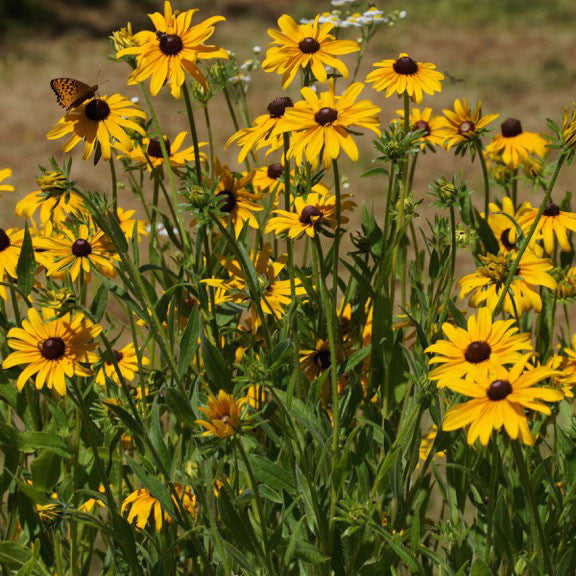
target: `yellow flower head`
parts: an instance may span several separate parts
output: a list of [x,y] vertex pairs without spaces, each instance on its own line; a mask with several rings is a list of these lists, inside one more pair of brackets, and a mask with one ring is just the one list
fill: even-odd
[[341,74],[344,78],[348,78],[348,68],[336,56],[352,53],[360,50],[359,44],[352,40],[337,40],[330,32],[335,25],[328,22],[319,25],[319,14],[315,18],[313,23],[297,24],[291,16],[284,14],[277,20],[280,31],[272,29],[268,30],[269,36],[274,40],[269,47],[262,65],[263,70],[267,72],[276,72],[283,75],[281,88],[286,89],[294,79],[299,70],[308,68],[318,81],[324,83],[327,79],[326,66],[331,66]]
[[[505,254],[509,252],[514,252],[517,250],[518,236],[518,229],[522,229],[519,223],[521,217],[528,211],[532,209],[532,205],[528,202],[523,203],[516,211],[512,199],[508,197],[504,197],[500,206],[494,203],[489,204],[489,210],[487,221],[499,245],[501,251]],[[486,218],[483,212],[481,217]]]
[[514,363],[520,360],[526,352],[531,351],[530,335],[526,333],[519,334],[514,320],[504,320],[492,321],[492,315],[490,310],[485,307],[479,310],[477,315],[471,315],[468,319],[467,330],[444,322],[442,329],[448,340],[439,340],[427,348],[424,352],[437,354],[430,360],[430,364],[441,364],[430,372],[429,376],[430,380],[436,380],[439,388],[447,386],[451,380],[463,378],[472,373],[485,372],[496,367]]
[[501,158],[502,162],[512,169],[518,168],[522,162],[533,155],[543,157],[547,154],[546,141],[541,135],[530,132],[524,132],[520,121],[514,118],[509,118],[501,124],[501,134],[493,139],[491,143],[487,146],[486,151],[489,156],[495,156]]
[[[504,310],[511,315],[533,309],[537,312],[541,311],[542,301],[537,286],[544,286],[554,290],[557,282],[548,273],[553,267],[550,260],[536,256],[533,252],[527,251],[522,257],[514,274],[513,280],[504,300]],[[484,265],[479,267],[476,272],[465,276],[458,281],[461,287],[460,298],[464,298],[471,293],[470,305],[474,307],[487,306],[490,310],[494,310],[509,272],[509,262],[505,254],[492,255],[478,257]]]
[[42,317],[35,309],[29,308],[28,317],[22,321],[22,328],[13,328],[7,333],[8,345],[15,350],[4,359],[2,366],[6,369],[23,364],[27,365],[17,379],[17,386],[20,391],[28,379],[35,375],[36,388],[41,389],[45,385],[50,389],[54,388],[60,395],[66,395],[66,377],[91,375],[91,371],[85,368],[82,364],[96,362],[97,356],[93,351],[96,347],[94,339],[103,330],[100,326],[94,324],[81,313],[67,314],[56,319],[54,310],[42,309]]
[[8,168],[7,168],[5,169],[0,170],[0,197],[4,192],[9,191],[14,191],[14,186],[9,184],[3,184],[1,183],[12,175],[12,170]]
[[[120,386],[120,380],[116,370],[115,361],[124,379],[128,382],[132,382],[138,370],[138,359],[135,348],[134,343],[130,343],[118,350],[116,349],[113,350],[114,360],[106,356],[100,360],[102,360],[101,366],[96,375],[95,381],[102,386],[106,386],[106,379],[109,378]],[[149,358],[142,356],[141,361],[142,366],[146,366],[150,364]]]
[[562,132],[562,138],[566,147],[574,149],[576,146],[576,105],[573,105],[571,112],[565,107],[563,115]]
[[482,117],[481,102],[478,102],[473,112],[471,112],[466,100],[455,99],[453,109],[444,109],[441,126],[445,140],[445,146],[448,150],[453,147],[473,139],[491,122],[498,118],[499,114],[488,114]]
[[129,137],[125,130],[132,130],[144,136],[146,132],[139,124],[130,118],[146,119],[146,114],[129,100],[118,94],[109,97],[105,96],[91,99],[70,110],[66,114],[47,135],[48,140],[58,139],[67,135],[71,135],[63,148],[63,152],[68,152],[83,140],[85,143],[83,156],[84,160],[88,159],[94,151],[96,144],[100,143],[103,159],[108,160],[111,156],[111,139],[121,142],[127,141]]
[[214,45],[203,44],[214,34],[214,23],[225,20],[224,16],[214,16],[195,26],[191,25],[193,15],[198,10],[173,11],[169,1],[164,1],[164,14],[157,12],[149,15],[157,31],[143,31],[134,35],[136,46],[126,48],[117,52],[116,58],[135,54],[137,66],[128,79],[128,85],[138,84],[151,77],[150,91],[155,97],[165,83],[169,83],[171,94],[176,98],[180,98],[182,87],[185,81],[185,72],[189,73],[206,91],[208,87],[205,77],[197,66],[197,59],[228,58],[228,52],[224,49]]
[[548,378],[558,375],[560,373],[547,367],[526,368],[526,359],[515,364],[509,371],[502,366],[486,375],[472,380],[453,380],[447,385],[450,389],[473,399],[454,406],[446,413],[442,428],[447,431],[455,430],[469,425],[467,440],[471,445],[479,438],[482,445],[487,445],[493,430],[498,430],[504,427],[508,435],[513,439],[520,438],[525,444],[534,445],[534,440],[528,426],[528,422],[524,409],[528,408],[549,415],[551,414],[550,408],[540,401],[555,402],[562,400],[563,395],[560,391],[549,388],[534,387],[534,385]]
[[[287,234],[289,238],[294,239],[305,233],[309,237],[313,238],[316,232],[316,225],[326,225],[335,229],[336,224],[335,213],[335,197],[324,184],[319,183],[312,188],[312,192],[305,196],[295,197],[293,211],[289,211],[278,209],[273,211],[276,215],[269,220],[265,229],[266,233],[273,232],[277,235]],[[343,195],[341,205],[342,211],[352,209],[355,205],[350,195]],[[349,219],[345,216],[341,216],[341,224],[346,223]]]
[[[5,281],[6,274],[12,278],[17,278],[17,272],[16,270],[24,236],[24,231],[14,228],[5,230],[0,228],[0,282]],[[0,297],[6,301],[7,293],[5,286],[0,286]]]
[[435,65],[431,63],[417,62],[405,53],[400,53],[398,59],[388,59],[373,64],[377,69],[369,73],[366,79],[367,83],[373,83],[374,90],[379,91],[386,90],[386,97],[390,97],[394,92],[401,96],[406,92],[417,105],[423,100],[423,93],[430,94],[441,91],[442,87],[440,81],[444,79],[444,75],[437,71]]
[[201,425],[206,429],[203,433],[204,436],[216,436],[220,438],[225,438],[236,435],[240,430],[242,424],[243,408],[248,399],[244,398],[236,400],[232,394],[228,394],[221,389],[216,397],[211,395],[208,398],[208,405],[198,408],[206,415],[207,420],[197,420],[197,423]]
[[115,52],[118,52],[124,49],[134,47],[138,45],[132,31],[132,27],[130,22],[128,22],[127,25],[119,30],[113,32],[110,38],[112,42]]
[[283,132],[293,132],[289,154],[300,165],[304,159],[316,167],[320,158],[324,167],[329,167],[332,161],[338,158],[342,149],[353,161],[357,161],[359,154],[350,130],[352,126],[366,128],[380,136],[378,115],[381,109],[367,100],[355,101],[365,86],[359,82],[350,85],[340,97],[334,93],[334,84],[331,79],[328,91],[318,94],[307,86],[300,91],[304,99],[285,111],[286,121],[282,129]]
[[[421,150],[425,149],[426,144],[442,146],[445,140],[445,136],[441,129],[443,124],[441,116],[432,116],[432,108],[425,108],[422,110],[414,108],[410,110],[409,123],[412,131],[420,130],[424,132],[423,136],[419,139]],[[401,119],[404,119],[404,110],[397,110],[397,113]]]

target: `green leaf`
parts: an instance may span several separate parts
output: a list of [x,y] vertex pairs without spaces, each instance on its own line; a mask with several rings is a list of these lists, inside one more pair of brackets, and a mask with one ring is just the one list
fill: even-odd
[[19,434],[18,444],[21,451],[28,453],[34,452],[37,450],[51,450],[55,453],[63,457],[67,457],[70,455],[70,451],[64,439],[53,433],[44,432],[28,431]]
[[105,284],[100,284],[92,301],[90,308],[90,310],[94,317],[97,323],[101,320],[106,310],[108,294],[109,291]]
[[201,352],[204,365],[208,377],[217,390],[222,389],[229,391],[232,383],[231,380],[232,372],[220,350],[209,341],[204,335],[203,331],[200,332],[201,342]]
[[27,221],[25,224],[25,231],[21,249],[16,268],[18,284],[18,288],[21,293],[27,297],[33,288],[35,276],[37,268],[31,236],[29,230]]
[[164,391],[164,398],[170,411],[181,423],[191,427],[195,427],[197,418],[192,409],[189,401],[177,388],[166,388]]
[[285,490],[290,493],[294,493],[296,489],[292,477],[287,471],[277,464],[266,458],[258,455],[253,454],[249,457],[255,476],[262,484],[282,490]]
[[61,456],[50,450],[46,450],[39,455],[31,464],[31,469],[33,485],[49,491],[59,479],[61,470]]
[[473,563],[470,570],[470,576],[491,576],[492,573],[488,565],[481,559],[477,558]]
[[487,251],[493,254],[498,254],[499,250],[498,240],[496,239],[492,230],[488,224],[486,220],[481,217],[477,211],[476,213],[476,230],[478,233],[480,239],[484,245]]
[[171,458],[168,450],[164,441],[160,421],[160,413],[158,404],[155,402],[152,408],[149,430],[149,434],[150,440],[163,466],[164,470],[169,470]]
[[190,366],[198,348],[198,344],[200,327],[200,312],[198,307],[194,307],[190,313],[188,320],[180,341],[180,349],[178,361],[178,374],[181,378],[186,373]]
[[10,570],[16,570],[21,568],[29,559],[32,553],[30,549],[12,541],[2,541],[0,544],[0,563]]

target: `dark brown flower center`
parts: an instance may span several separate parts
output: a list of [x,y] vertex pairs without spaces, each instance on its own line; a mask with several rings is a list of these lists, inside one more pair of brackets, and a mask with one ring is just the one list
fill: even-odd
[[322,213],[316,206],[308,205],[302,210],[300,214],[299,221],[303,224],[308,225],[312,223],[312,217],[321,217]]
[[519,135],[523,133],[522,127],[520,121],[514,118],[509,118],[501,124],[501,132],[503,137],[509,138],[514,137]]
[[[150,157],[162,159],[163,157],[161,146],[158,138],[152,138],[149,142],[147,149],[147,153]],[[171,144],[169,139],[165,138],[164,141],[166,150],[169,157],[171,153]]]
[[315,120],[318,124],[323,126],[327,124],[335,122],[338,116],[338,112],[334,109],[329,107],[324,107],[317,112],[314,117]]
[[507,250],[511,250],[515,248],[516,247],[516,243],[511,241],[510,238],[511,229],[507,227],[502,233],[500,237],[500,239],[503,245]]
[[106,360],[106,364],[110,366],[114,364],[114,360],[117,364],[122,360],[124,356],[122,352],[117,350],[113,350],[112,353],[114,359],[109,358],[110,359]]
[[275,180],[279,178],[283,173],[284,167],[279,163],[276,163],[269,165],[267,171],[267,176],[270,178]]
[[109,116],[110,112],[110,108],[107,102],[101,99],[94,99],[89,102],[85,107],[85,115],[89,120],[97,122],[105,120]]
[[312,54],[317,52],[320,48],[320,44],[315,38],[307,37],[300,41],[298,45],[300,50],[305,54]]
[[465,352],[465,357],[466,361],[470,363],[477,364],[482,362],[490,358],[491,353],[491,349],[490,345],[486,342],[482,341],[475,341],[469,344]]
[[179,35],[173,34],[168,34],[160,32],[157,35],[159,39],[159,45],[160,49],[165,56],[170,56],[178,54],[183,48],[183,44],[182,40]]
[[424,131],[424,135],[425,137],[430,135],[431,131],[429,123],[423,120],[419,120],[413,125],[414,130],[420,130]]
[[474,123],[470,121],[464,121],[459,125],[458,130],[458,134],[465,136],[471,135],[475,132],[475,128],[476,128]]
[[235,195],[233,191],[229,190],[225,190],[217,194],[221,202],[220,209],[223,212],[230,213],[234,209],[237,204],[237,200]]
[[490,400],[495,401],[500,401],[504,399],[513,392],[512,386],[509,381],[505,380],[494,380],[490,385],[487,391],[487,395]]
[[314,356],[314,362],[321,370],[325,370],[331,367],[331,356],[329,350],[318,350]]
[[546,206],[543,212],[543,215],[546,216],[551,217],[555,217],[560,215],[560,207],[552,202],[549,202]]
[[411,75],[416,73],[418,69],[418,63],[414,60],[408,56],[404,56],[399,58],[394,62],[393,67],[396,73],[404,75]]
[[42,342],[40,349],[41,353],[43,357],[49,360],[56,360],[63,356],[66,351],[66,347],[65,343],[62,338],[56,337],[51,337]]
[[294,105],[290,97],[277,97],[267,106],[267,110],[271,118],[279,118],[283,116],[285,112],[286,108],[295,106]]
[[92,249],[90,243],[85,239],[77,239],[72,246],[72,253],[77,257],[87,257],[92,253]]
[[3,229],[0,229],[0,252],[1,252],[7,249],[11,244],[9,236],[6,233]]
[[342,333],[342,335],[345,336],[348,334],[350,327],[350,318],[346,317],[342,317],[340,318],[340,322]]

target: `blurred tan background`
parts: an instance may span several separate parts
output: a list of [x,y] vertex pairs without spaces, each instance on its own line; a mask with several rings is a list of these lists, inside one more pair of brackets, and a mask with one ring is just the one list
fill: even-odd
[[[496,130],[507,116],[519,117],[526,131],[546,131],[546,117],[559,121],[563,107],[576,100],[576,36],[576,1],[568,0],[374,0],[374,4],[386,13],[396,9],[408,11],[406,18],[393,27],[382,26],[372,43],[358,78],[363,80],[373,61],[395,57],[403,50],[418,60],[434,62],[446,76],[443,93],[424,99],[423,106],[431,106],[438,114],[456,98],[467,98],[471,105],[481,98],[485,112],[500,112],[501,118],[493,125]],[[64,141],[46,141],[46,133],[62,115],[48,82],[56,76],[71,76],[89,83],[99,83],[101,95],[119,92],[130,97],[139,95],[137,87],[127,87],[128,65],[110,61],[111,48],[107,36],[131,20],[135,32],[151,25],[145,13],[163,9],[161,0],[0,0],[0,136],[0,168],[11,167],[14,172],[10,182],[16,186],[16,192],[3,194],[0,227],[18,224],[11,211],[16,200],[34,189],[39,164],[46,165],[50,153],[60,159]],[[285,11],[298,18],[333,9],[328,0],[198,0],[194,2],[174,1],[173,6],[181,9],[198,8],[194,23],[216,13],[226,15],[227,21],[217,25],[214,42],[235,52],[241,61],[254,57],[253,46],[262,46],[261,60],[269,40],[266,32]],[[427,155],[420,164],[415,184],[417,192],[426,193],[427,184],[442,173],[448,176],[461,171],[470,179],[472,189],[481,190],[477,163],[471,166],[469,158],[455,160],[453,154],[441,151]],[[358,177],[370,167],[371,135],[362,138],[364,154],[357,167],[343,161],[343,172],[351,177],[351,192],[382,210],[384,181]],[[255,71],[248,91],[252,118],[264,112],[267,102],[281,93],[280,76]],[[105,162],[96,167],[81,160],[80,146],[71,153],[74,159],[73,175],[86,188],[108,187],[108,168]],[[163,129],[171,136],[186,128],[183,102],[176,102],[162,91],[157,103]],[[225,111],[224,101],[219,97],[209,105],[216,135],[216,143],[219,148],[234,131]],[[362,95],[381,106],[383,125],[393,117],[401,102],[395,98],[387,100],[367,86]],[[559,193],[571,187],[570,170],[560,182]],[[231,148],[222,156],[235,167],[236,148]],[[341,37],[354,38],[358,30],[348,28]],[[201,139],[206,140],[204,126],[200,125]],[[290,88],[289,93],[296,98],[298,90]],[[345,60],[353,68],[354,56]]]

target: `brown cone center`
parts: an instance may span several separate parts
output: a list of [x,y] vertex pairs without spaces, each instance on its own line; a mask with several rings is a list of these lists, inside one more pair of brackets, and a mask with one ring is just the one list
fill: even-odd
[[63,356],[66,351],[66,347],[65,343],[61,338],[57,337],[52,337],[45,340],[41,345],[41,353],[43,357],[49,360],[56,360]]
[[158,33],[159,41],[159,45],[160,49],[165,56],[170,56],[178,54],[183,48],[183,44],[182,40],[179,35],[174,34]]
[[560,207],[552,202],[549,202],[546,206],[543,212],[543,215],[549,217],[555,217],[560,215]]
[[275,180],[279,178],[283,173],[284,168],[283,168],[282,164],[278,163],[274,163],[274,164],[269,165],[267,171],[267,176],[270,178]]
[[115,359],[116,363],[118,363],[122,360],[124,356],[122,352],[117,350],[113,350],[112,353],[114,357],[114,361],[111,359],[106,360],[106,364],[110,366],[114,364]]
[[482,362],[490,358],[491,353],[491,349],[490,345],[486,342],[482,341],[476,341],[469,344],[465,352],[465,357],[466,361],[470,363],[477,364]]
[[[148,156],[155,158],[162,159],[163,157],[161,146],[158,138],[152,138],[149,142],[147,149]],[[168,156],[172,155],[171,154],[171,144],[169,139],[165,138],[164,141],[166,149]]]
[[404,56],[399,58],[394,62],[393,67],[396,73],[404,75],[411,75],[416,73],[418,69],[418,65],[417,62],[408,56]]
[[501,124],[501,132],[503,137],[509,138],[514,137],[519,135],[523,133],[522,126],[520,121],[514,118],[509,118]]
[[271,118],[279,118],[283,116],[285,112],[286,108],[295,106],[294,105],[290,97],[277,97],[272,100],[267,107],[267,109]]
[[302,210],[300,214],[299,221],[303,224],[308,225],[312,223],[312,217],[320,217],[322,214],[320,210],[316,206],[308,205]]
[[431,131],[429,123],[423,120],[418,120],[414,125],[414,130],[420,130],[424,131],[424,135],[425,137],[430,135]]
[[72,246],[72,253],[77,257],[87,257],[92,253],[92,249],[90,243],[85,239],[77,239]]
[[500,239],[503,245],[507,250],[511,250],[515,248],[516,247],[516,243],[511,241],[510,238],[511,229],[507,227],[502,233],[500,237]]
[[220,211],[224,212],[229,213],[236,207],[237,202],[236,198],[234,194],[231,190],[224,190],[217,195],[221,201]]
[[473,122],[469,121],[464,121],[459,125],[458,130],[458,134],[465,136],[472,135],[475,131],[475,125]]
[[0,229],[0,252],[1,252],[7,249],[11,244],[10,239],[6,232],[2,229]]
[[322,370],[325,370],[331,367],[331,356],[329,350],[321,350],[316,352],[314,359],[315,364]]
[[110,108],[107,102],[101,99],[94,99],[89,102],[85,107],[85,115],[89,120],[97,122],[105,120],[109,116],[110,112]]
[[513,390],[511,385],[509,381],[505,380],[494,380],[490,385],[487,391],[487,395],[490,400],[495,401],[499,401],[504,400],[507,396],[511,394]]
[[310,37],[307,37],[300,41],[298,45],[300,50],[305,54],[311,54],[316,53],[320,49],[320,45],[318,41],[314,38]]
[[317,123],[322,126],[335,122],[338,116],[338,112],[334,109],[329,107],[323,107],[315,114],[314,118]]

